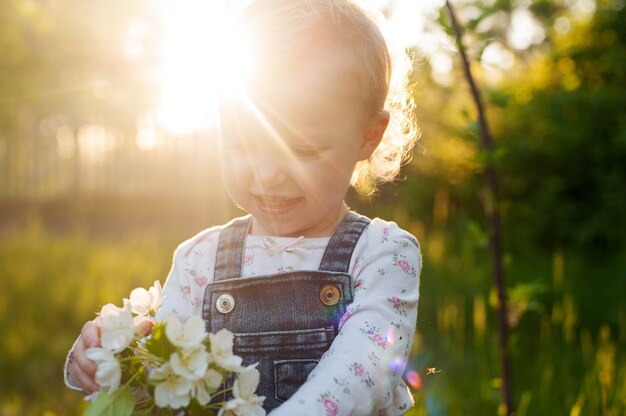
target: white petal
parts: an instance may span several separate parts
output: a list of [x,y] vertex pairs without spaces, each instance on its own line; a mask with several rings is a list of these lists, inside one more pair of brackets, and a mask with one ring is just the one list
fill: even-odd
[[259,371],[255,368],[257,364],[246,367],[239,375],[233,386],[233,393],[235,397],[240,397],[246,400],[254,401],[253,398],[255,392],[258,386],[260,379],[260,375]]
[[163,301],[161,284],[159,280],[156,280],[153,285],[149,290],[151,301],[151,306],[155,311],[159,309]]
[[211,369],[208,369],[203,379],[206,385],[210,388],[218,388],[221,384],[223,380],[223,378],[222,374],[215,370]]
[[173,353],[170,358],[171,367],[174,373],[188,380],[195,381],[204,376],[208,366],[208,355],[203,344],[197,346],[188,348],[184,348],[179,352]]
[[111,304],[107,304],[102,307],[100,314],[96,320],[97,325],[101,328],[101,343],[103,347],[115,352],[119,352],[125,349],[134,338],[134,330],[129,302],[125,299],[123,308],[119,308]]
[[178,341],[182,336],[182,330],[180,320],[176,316],[172,315],[165,319],[165,332],[167,337],[171,343],[179,347]]
[[101,387],[111,392],[115,391],[119,386],[121,379],[121,370],[120,365],[115,356],[108,350],[101,348],[91,348],[86,350],[85,355],[96,363],[97,368],[95,376],[95,381]]
[[150,294],[146,289],[142,288],[136,288],[131,291],[130,296],[131,311],[136,314],[142,315],[147,313],[151,306],[151,298]]
[[109,303],[107,304],[106,304],[102,307],[99,316],[105,318],[109,316],[118,316],[120,312],[120,307],[119,309],[116,305]]
[[203,320],[200,316],[194,315],[188,319],[183,330],[185,339],[189,340],[192,345],[196,345],[201,343],[206,336],[205,328],[205,324]]
[[160,367],[151,369],[149,373],[149,379],[158,381],[161,380],[165,380],[172,372],[169,362],[164,364]]
[[175,386],[174,391],[179,395],[188,395],[191,391],[193,387],[193,384],[188,380],[181,377],[177,377]]
[[210,334],[211,346],[212,351],[216,350],[229,351],[232,353],[234,334],[226,329],[222,329],[215,334]]
[[88,348],[85,352],[85,356],[90,359],[94,361],[99,361],[106,360],[115,359],[114,354],[110,351],[106,349],[100,348]]
[[169,407],[170,402],[171,392],[168,388],[167,382],[163,382],[156,385],[154,392],[155,400],[156,405],[161,408]]

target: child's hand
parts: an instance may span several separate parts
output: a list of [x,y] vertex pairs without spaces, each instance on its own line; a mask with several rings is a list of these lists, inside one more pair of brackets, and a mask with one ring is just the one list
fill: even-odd
[[100,330],[94,321],[89,321],[83,327],[80,335],[73,349],[73,358],[69,370],[72,377],[83,390],[87,394],[91,394],[101,389],[95,381],[96,363],[85,356],[86,349],[101,347]]
[[[100,390],[100,386],[96,383],[95,378],[97,367],[94,361],[86,357],[86,351],[90,348],[96,348],[101,347],[101,336],[99,326],[93,321],[88,321],[82,328],[81,333],[72,350],[72,359],[69,365],[69,373],[72,380],[88,395]],[[136,333],[141,333],[145,336],[149,335],[154,325],[151,320],[147,319],[136,322],[135,327]]]

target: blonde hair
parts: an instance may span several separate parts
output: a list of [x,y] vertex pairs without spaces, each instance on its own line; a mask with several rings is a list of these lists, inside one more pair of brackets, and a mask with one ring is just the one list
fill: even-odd
[[412,65],[411,60],[403,49],[398,52],[390,49],[380,27],[383,21],[382,16],[360,6],[353,0],[254,0],[240,15],[241,24],[247,29],[261,61],[270,69],[269,73],[276,75],[276,68],[293,70],[304,63],[312,51],[301,42],[312,37],[325,40],[324,46],[331,45],[335,48],[343,47],[343,51],[355,58],[356,64],[353,72],[349,74],[361,94],[361,98],[369,107],[373,114],[385,110],[389,112],[390,120],[386,131],[379,145],[369,159],[358,162],[352,174],[351,183],[360,193],[372,194],[380,183],[393,181],[398,175],[402,164],[408,161],[418,135],[414,112],[414,104],[410,92],[409,76]]

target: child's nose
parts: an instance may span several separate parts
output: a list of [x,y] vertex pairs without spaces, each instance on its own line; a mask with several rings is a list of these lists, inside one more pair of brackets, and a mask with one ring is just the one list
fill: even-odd
[[269,152],[262,152],[262,154],[257,155],[254,166],[255,179],[257,183],[264,191],[283,183],[286,178],[285,170],[282,162],[277,154],[273,154]]

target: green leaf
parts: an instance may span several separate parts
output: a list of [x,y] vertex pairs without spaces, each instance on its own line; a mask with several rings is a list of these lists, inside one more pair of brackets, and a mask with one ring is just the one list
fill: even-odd
[[176,347],[169,341],[165,333],[165,325],[161,322],[157,322],[153,329],[151,336],[146,342],[146,349],[151,353],[166,360],[168,360],[171,354],[176,351]]
[[188,411],[189,416],[199,416],[206,415],[206,409],[204,409],[195,399],[193,400],[192,400],[190,405]]
[[132,413],[132,416],[149,416],[153,415],[153,410],[150,408],[146,408],[148,409],[136,410]]
[[135,403],[131,392],[129,386],[125,386],[122,388],[117,390],[111,394],[107,392],[101,392],[98,396],[88,407],[83,414],[83,416],[128,416],[132,415]]
[[454,30],[450,24],[446,9],[447,8],[443,7],[439,10],[439,14],[437,20],[437,21],[442,29],[449,35],[453,36],[454,34]]

